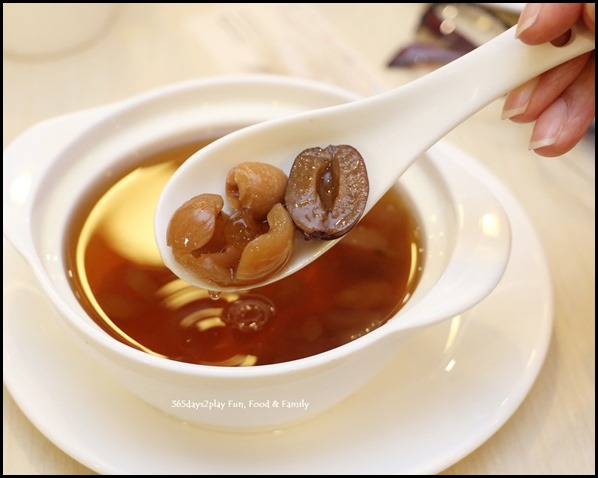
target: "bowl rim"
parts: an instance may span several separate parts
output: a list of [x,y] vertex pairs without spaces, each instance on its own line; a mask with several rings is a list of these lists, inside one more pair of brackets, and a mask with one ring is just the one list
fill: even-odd
[[[164,372],[173,372],[180,375],[233,379],[252,379],[258,377],[270,377],[282,374],[298,374],[318,367],[327,366],[348,356],[372,346],[388,333],[387,329],[382,326],[352,341],[329,350],[310,356],[289,361],[250,367],[228,367],[188,363],[153,355],[120,342],[107,334],[97,326],[81,319],[78,312],[69,305],[54,285],[39,257],[36,252],[34,267],[36,274],[61,316],[65,317],[64,322],[77,333],[107,351],[139,366],[151,367]],[[280,86],[301,90],[318,92],[343,101],[350,101],[359,97],[354,93],[337,86],[313,80],[276,75],[250,74],[248,75],[228,75],[204,78],[167,85],[103,107],[99,116],[89,124],[87,128],[73,135],[72,141],[78,141],[87,133],[99,127],[103,122],[155,101],[162,101],[172,95],[213,87],[234,87],[251,84],[263,87]],[[400,310],[391,317],[389,321],[396,317]]]

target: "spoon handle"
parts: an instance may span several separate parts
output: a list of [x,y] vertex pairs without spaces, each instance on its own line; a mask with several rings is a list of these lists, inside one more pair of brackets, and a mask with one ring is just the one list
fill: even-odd
[[[411,129],[410,143],[422,149],[417,152],[411,151],[407,154],[421,154],[453,127],[497,97],[543,72],[593,49],[594,45],[593,35],[580,29],[576,31],[567,45],[558,48],[550,44],[527,46],[515,39],[512,29],[473,52],[414,83],[411,91],[401,88],[392,93],[387,103],[390,113],[396,115],[397,101],[423,101],[419,88],[426,92],[425,104],[420,113],[403,127]],[[459,224],[469,232],[461,235],[447,269],[432,291],[421,300],[408,302],[394,326],[395,331],[432,323],[454,315],[476,304],[498,283],[504,271],[491,265],[506,253],[504,249],[511,241],[503,239],[510,234],[508,221],[500,207],[481,183],[476,185],[475,181],[467,181],[465,172],[454,170],[454,176],[464,181],[455,188],[455,194],[470,196],[462,203],[473,204],[478,208],[459,218]],[[403,136],[407,133],[403,128],[399,135]],[[490,278],[489,271],[494,271],[495,275]]]
[[[529,46],[515,38],[515,26],[469,53],[415,81],[380,95],[371,102],[364,103],[364,117],[368,116],[369,111],[387,120],[378,123],[386,124],[381,128],[376,127],[377,143],[380,148],[398,138],[410,138],[401,142],[397,155],[406,158],[417,157],[464,120],[509,91],[542,73],[595,48],[594,34],[582,26],[575,27],[568,43],[560,47],[547,43],[535,46]],[[388,178],[388,188],[393,185],[397,176],[388,173],[388,164],[368,164],[368,168],[384,168],[384,170],[369,172],[373,178]],[[395,167],[405,168],[410,164],[399,160],[392,162]],[[401,110],[409,111],[409,115],[400,115]]]

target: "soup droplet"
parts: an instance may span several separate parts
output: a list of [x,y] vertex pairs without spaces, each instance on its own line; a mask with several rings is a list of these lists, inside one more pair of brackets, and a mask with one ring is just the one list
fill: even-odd
[[256,332],[262,330],[274,315],[276,311],[274,304],[266,297],[261,295],[254,294],[250,295],[246,295],[228,304],[223,311],[221,319],[227,324],[243,332]]

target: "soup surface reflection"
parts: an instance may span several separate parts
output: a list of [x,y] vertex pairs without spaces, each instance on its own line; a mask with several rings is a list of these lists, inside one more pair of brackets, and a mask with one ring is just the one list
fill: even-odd
[[[214,294],[190,285],[176,276],[163,265],[154,239],[153,215],[161,190],[177,167],[196,150],[210,142],[214,138],[173,146],[145,155],[135,170],[99,183],[79,208],[70,226],[66,257],[73,288],[82,306],[98,325],[115,339],[146,352],[179,361],[217,366],[242,366],[278,363],[310,356],[343,345],[381,326],[401,308],[413,291],[419,279],[422,264],[423,248],[419,227],[406,194],[398,187],[393,188],[374,207],[338,244],[310,265],[281,281],[245,292]],[[298,234],[297,240],[305,240]]]

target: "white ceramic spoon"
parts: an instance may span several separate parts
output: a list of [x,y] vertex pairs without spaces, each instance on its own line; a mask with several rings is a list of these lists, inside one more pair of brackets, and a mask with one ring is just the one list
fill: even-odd
[[[165,265],[180,277],[193,284],[211,290],[231,290],[202,282],[177,262],[166,242],[168,224],[175,210],[187,200],[201,193],[216,193],[225,197],[225,179],[229,170],[243,161],[258,161],[273,164],[288,174],[295,158],[302,151],[310,147],[347,144],[355,147],[365,159],[371,186],[365,213],[391,188],[414,160],[456,126],[494,100],[526,81],[558,65],[594,49],[594,36],[581,27],[575,29],[567,45],[556,47],[549,43],[537,46],[528,46],[516,39],[514,27],[470,53],[415,81],[385,93],[339,106],[307,112],[296,116],[260,123],[225,136],[194,154],[177,170],[163,190],[157,206],[154,225],[157,243]],[[335,244],[337,240],[330,241],[316,240],[306,241],[298,240],[292,257],[284,268],[255,287],[279,280],[307,265]]]

